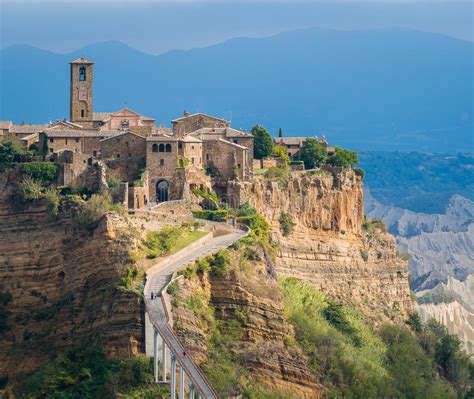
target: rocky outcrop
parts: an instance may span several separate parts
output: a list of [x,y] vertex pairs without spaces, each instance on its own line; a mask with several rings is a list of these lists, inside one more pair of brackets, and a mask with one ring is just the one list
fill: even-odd
[[141,299],[137,294],[118,287],[136,245],[136,235],[131,224],[118,216],[106,215],[93,232],[75,230],[70,217],[66,215],[55,217],[49,214],[45,204],[41,202],[21,206],[11,200],[9,183],[4,179],[3,196],[0,201],[0,277],[1,309],[6,316],[0,336],[0,375],[8,375],[11,381],[37,368],[39,364],[56,353],[87,339],[102,343],[106,352],[112,356],[125,357],[137,352],[143,345]]
[[[207,344],[211,338],[214,326],[213,317],[222,322],[233,322],[227,332],[232,335],[229,351],[245,366],[251,376],[251,380],[266,388],[303,398],[319,398],[323,395],[321,386],[309,370],[309,361],[299,348],[288,344],[294,339],[293,327],[285,320],[280,288],[275,280],[269,278],[262,265],[256,265],[263,268],[256,274],[253,266],[242,272],[235,270],[227,277],[220,277],[210,274],[206,274],[182,280],[179,293],[180,304],[173,312],[175,330],[188,351],[201,363],[205,362],[209,354]],[[212,313],[199,317],[187,305],[197,297],[205,299],[205,306],[209,306]]]
[[[424,214],[382,204],[368,194],[366,201],[366,208],[370,216],[382,218],[391,232],[395,234],[400,251],[407,252],[410,256],[409,267],[413,288],[419,298],[423,298],[423,303],[416,306],[423,318],[427,319],[432,317],[446,325],[451,333],[458,334],[468,353],[474,353],[473,341],[474,319],[474,202],[455,194],[450,200],[443,214]],[[434,298],[431,303],[426,303],[428,297]]]
[[[295,173],[286,181],[273,182],[260,178],[242,188],[246,199],[270,222],[273,240],[278,243],[278,253],[276,261],[276,268],[278,272],[303,279],[341,302],[356,305],[375,319],[384,314],[392,318],[404,317],[407,311],[411,310],[411,303],[406,262],[397,257],[395,241],[389,234],[379,231],[369,234],[361,228],[364,216],[362,182],[351,170],[335,171],[333,173],[323,172],[316,174]],[[287,236],[282,236],[279,219],[282,213],[289,214],[294,224],[294,231]]]

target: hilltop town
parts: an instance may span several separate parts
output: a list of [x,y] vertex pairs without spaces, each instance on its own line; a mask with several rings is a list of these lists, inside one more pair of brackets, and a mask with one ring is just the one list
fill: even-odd
[[[119,181],[121,185],[120,201],[129,209],[133,210],[167,201],[187,199],[195,189],[207,192],[214,191],[222,202],[231,203],[235,206],[240,204],[239,194],[232,182],[246,182],[253,178],[254,169],[263,167],[263,161],[254,160],[254,136],[250,133],[232,128],[229,121],[202,113],[191,114],[187,112],[171,121],[172,127],[157,126],[155,119],[126,108],[113,112],[94,112],[93,69],[94,63],[83,56],[70,62],[70,120],[61,120],[53,123],[32,125],[25,124],[17,125],[9,121],[0,121],[0,136],[18,138],[25,149],[35,149],[41,160],[55,162],[61,166],[57,185],[66,186],[85,187],[95,192],[100,184],[107,184],[107,180]],[[296,159],[305,139],[300,137],[276,138],[275,145],[283,146],[289,158]],[[330,153],[334,151],[323,137],[321,141]],[[276,165],[271,160],[264,165]],[[92,178],[98,174],[102,181]]]

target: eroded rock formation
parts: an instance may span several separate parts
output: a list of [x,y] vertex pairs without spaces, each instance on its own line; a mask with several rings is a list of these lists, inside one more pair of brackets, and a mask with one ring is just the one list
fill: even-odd
[[71,218],[66,215],[55,217],[49,214],[45,204],[40,202],[29,206],[19,204],[17,197],[13,197],[7,176],[3,176],[0,200],[0,292],[2,296],[2,310],[6,316],[0,336],[0,375],[9,375],[10,381],[34,370],[47,358],[78,343],[85,338],[91,338],[102,343],[106,352],[112,356],[124,357],[135,353],[141,349],[143,342],[141,299],[134,293],[120,288],[119,284],[136,244],[136,239],[128,222],[117,216],[107,215],[92,233],[85,231],[79,232],[74,229]]
[[[295,173],[286,181],[267,181],[262,177],[242,186],[243,197],[263,215],[270,222],[273,239],[278,242],[279,249],[276,261],[276,268],[278,272],[310,281],[314,286],[341,302],[358,306],[375,319],[384,314],[392,318],[402,318],[412,307],[408,282],[407,263],[397,257],[395,239],[382,231],[369,233],[362,229],[364,217],[362,181],[351,170],[336,173],[322,172],[318,174]],[[282,236],[279,219],[282,213],[289,214],[294,224],[294,231],[286,236]]]

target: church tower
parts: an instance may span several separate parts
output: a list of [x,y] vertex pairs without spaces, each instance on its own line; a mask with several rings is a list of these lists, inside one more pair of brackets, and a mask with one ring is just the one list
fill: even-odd
[[92,128],[93,114],[93,65],[94,63],[83,57],[81,57],[71,62],[70,63],[70,121],[80,123],[88,122]]

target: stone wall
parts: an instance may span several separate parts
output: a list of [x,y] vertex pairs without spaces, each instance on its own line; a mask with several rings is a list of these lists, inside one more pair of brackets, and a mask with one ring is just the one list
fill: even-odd
[[196,114],[187,116],[173,122],[173,129],[176,135],[181,136],[187,133],[190,133],[202,128],[209,127],[225,127],[229,126],[229,122],[213,117],[203,114]]

